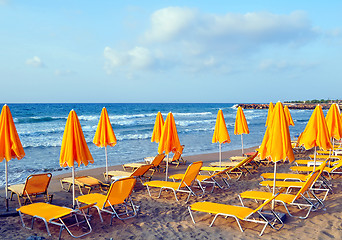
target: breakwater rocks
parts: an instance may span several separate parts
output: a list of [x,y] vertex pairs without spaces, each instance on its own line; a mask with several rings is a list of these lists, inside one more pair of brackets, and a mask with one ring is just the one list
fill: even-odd
[[[289,109],[314,109],[318,104],[314,104],[296,103],[284,103],[284,106],[288,106]],[[244,109],[268,109],[269,104],[239,104],[237,105],[241,107]],[[323,109],[329,109],[331,105],[330,103],[321,103],[318,105],[321,105]],[[342,105],[339,105],[339,106],[341,110]]]

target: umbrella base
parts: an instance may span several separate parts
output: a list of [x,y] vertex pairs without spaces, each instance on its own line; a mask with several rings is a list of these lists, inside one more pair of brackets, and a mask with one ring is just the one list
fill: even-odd
[[6,209],[1,209],[0,212],[0,217],[4,217],[15,216],[19,216],[19,213],[15,210],[17,209],[9,208],[7,212]]
[[[272,212],[268,211],[265,211],[261,213],[269,220],[274,219],[274,216]],[[283,223],[286,221],[286,217],[287,217],[285,213],[279,212],[275,212],[276,215],[280,218]]]

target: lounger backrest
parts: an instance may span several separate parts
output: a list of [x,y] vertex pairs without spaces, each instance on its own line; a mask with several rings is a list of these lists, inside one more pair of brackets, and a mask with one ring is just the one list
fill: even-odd
[[151,163],[153,166],[154,167],[155,167],[159,166],[161,162],[162,162],[165,157],[165,154],[158,154]]
[[330,172],[335,170],[341,167],[342,165],[342,160],[338,160],[338,162],[334,165],[332,167]]
[[172,160],[172,161],[176,161],[180,159],[184,148],[184,145],[181,145],[181,150],[179,151],[175,150]]
[[41,194],[46,193],[51,179],[52,175],[51,173],[45,173],[43,174],[34,174],[27,177],[23,191],[23,195],[30,195]]
[[149,169],[153,167],[153,165],[152,164],[148,164],[146,165],[142,165],[134,171],[131,175],[131,177],[140,177],[144,175]]
[[203,164],[202,160],[197,162],[195,162],[188,166],[188,167],[183,177],[183,178],[180,183],[179,188],[186,187],[186,186],[190,186],[192,183],[196,178]]
[[261,209],[268,204],[280,194],[282,192],[279,192],[277,193],[272,197],[269,199],[265,201],[254,210],[249,216],[255,213]]
[[[316,170],[316,171],[311,173],[309,178],[306,181],[302,187],[297,193],[294,199],[292,200],[294,201],[300,198],[314,183],[320,175],[322,172],[323,168],[320,170]],[[325,164],[327,163],[322,163]]]
[[257,151],[255,154],[246,158],[241,161],[235,166],[230,169],[230,171],[232,171],[239,168],[244,165],[250,162],[255,158],[258,153]]
[[132,192],[136,182],[135,178],[130,177],[128,178],[123,178],[116,181],[112,183],[108,192],[106,196],[106,200],[103,207],[107,207],[111,205],[120,204],[124,203],[126,199],[130,196]]

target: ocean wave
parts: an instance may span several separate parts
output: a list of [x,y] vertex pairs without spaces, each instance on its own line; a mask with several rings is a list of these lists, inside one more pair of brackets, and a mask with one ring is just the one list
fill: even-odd
[[142,140],[151,138],[152,134],[152,132],[149,134],[127,134],[123,136],[119,135],[116,136],[118,141],[129,140]]
[[189,117],[194,116],[192,117],[198,116],[213,115],[213,113],[211,112],[201,112],[185,113],[180,113],[174,112],[176,113],[172,113],[174,117],[179,116],[185,117],[184,116],[188,117],[191,116]]
[[14,122],[19,124],[26,123],[37,123],[48,122],[61,120],[65,120],[68,118],[66,117],[56,117],[44,116],[38,117],[34,116],[36,117],[32,117],[14,118],[13,120]]
[[176,126],[186,127],[188,126],[192,126],[198,124],[214,124],[215,126],[216,119],[213,119],[209,120],[192,120],[180,121],[176,121]]
[[25,136],[23,137],[29,136],[33,136],[33,135],[37,136],[46,134],[50,134],[63,133],[65,129],[64,127],[56,127],[58,128],[53,128],[43,129],[39,128],[39,129],[26,128],[22,129],[17,129],[17,131],[20,136]]
[[234,104],[231,108],[232,109],[237,109],[238,108],[238,104]]

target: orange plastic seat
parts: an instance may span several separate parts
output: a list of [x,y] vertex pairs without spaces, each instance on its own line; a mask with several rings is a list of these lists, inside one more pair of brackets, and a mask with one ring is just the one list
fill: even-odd
[[48,188],[52,177],[52,173],[45,173],[41,174],[37,174],[29,175],[26,180],[24,184],[18,184],[12,185],[8,187],[8,190],[11,191],[11,201],[12,199],[14,194],[16,194],[18,198],[18,202],[20,207],[22,205],[20,199],[21,198],[25,199],[24,200],[24,205],[28,200],[31,204],[34,197],[35,198],[39,195],[43,195],[45,200],[45,201],[49,202],[52,201],[52,196],[54,195],[49,195],[48,192]]
[[136,183],[136,179],[131,177],[120,179],[112,183],[106,195],[95,193],[83,195],[76,198],[78,206],[81,204],[94,204],[94,206],[97,210],[99,214],[101,220],[103,223],[101,212],[105,212],[111,214],[111,218],[110,225],[112,225],[112,218],[116,217],[122,220],[134,217],[137,215],[137,208],[132,201],[131,194]]
[[[153,177],[151,176],[148,177],[144,175],[154,166],[151,164],[144,164],[136,168],[134,172],[118,171],[110,171],[108,172],[108,176],[112,177],[112,180],[116,180],[122,178],[133,177],[140,180],[141,182],[142,183],[143,183],[143,179],[147,179],[149,180]],[[106,174],[105,172],[104,174]]]
[[195,162],[189,165],[181,181],[179,182],[156,181],[152,181],[144,183],[144,184],[147,188],[148,192],[151,197],[150,187],[153,187],[160,188],[158,199],[159,198],[161,194],[161,190],[168,189],[172,190],[177,201],[178,201],[178,199],[176,193],[179,192],[184,192],[189,194],[187,199],[186,202],[188,201],[191,195],[197,196],[194,192],[191,188],[191,187],[197,176],[203,163],[200,160],[199,162]]
[[[72,237],[77,238],[82,237],[90,233],[91,233],[92,229],[89,220],[90,216],[85,214],[84,210],[92,206],[93,205],[87,205],[81,208],[75,209],[68,208],[50,204],[46,203],[34,203],[32,204],[26,205],[19,208],[17,210],[19,214],[22,225],[26,228],[24,220],[24,215],[32,216],[32,222],[31,229],[33,229],[34,220],[37,218],[42,220],[45,224],[46,229],[50,237],[51,236],[50,229],[49,231],[48,223],[60,226],[59,239],[61,239],[63,229],[66,229],[67,231]],[[75,235],[70,229],[74,227],[80,228],[80,224],[85,222],[89,231],[85,232],[83,227],[80,235]],[[82,215],[84,217],[84,221],[79,221],[78,216]],[[74,220],[76,222],[70,222],[70,220]],[[68,221],[65,219],[68,218]]]
[[[321,171],[319,170],[312,173],[308,177],[305,182],[297,182],[302,184],[302,187],[298,190],[296,194],[292,194],[288,192],[279,194],[279,196],[274,201],[282,203],[290,216],[294,217],[287,206],[295,206],[301,209],[306,208],[308,209],[305,216],[297,216],[302,219],[306,219],[309,215],[312,210],[316,210],[319,206],[324,207],[324,201],[330,189],[318,189],[313,187],[313,185],[321,173]],[[239,197],[242,204],[243,205],[242,199],[253,199],[260,200],[264,201],[272,197],[272,192],[252,191],[247,191],[240,194]],[[325,195],[322,199],[318,198],[314,191],[325,191]],[[316,200],[316,203],[312,202]],[[311,196],[312,198],[307,197]]]
[[[192,211],[196,211],[203,212],[215,215],[215,216],[210,225],[210,228],[214,223],[218,216],[230,217],[234,217],[242,233],[243,231],[239,220],[247,221],[264,224],[264,226],[259,235],[261,236],[268,225],[277,230],[279,230],[285,225],[276,213],[272,210],[270,210],[274,217],[270,220],[262,214],[262,209],[274,199],[278,196],[279,192],[277,194],[273,196],[260,205],[255,209],[250,208],[242,206],[236,206],[218,203],[208,202],[198,202],[191,204],[188,208],[192,220],[195,224],[195,222]],[[280,227],[276,227],[276,223],[280,222]],[[258,214],[259,218],[255,216]]]
[[[80,177],[75,177],[75,184],[79,189],[79,190],[82,195],[84,194],[82,190],[82,188],[84,188],[88,189],[88,194],[94,189],[97,187],[102,191],[104,191],[106,190],[102,188],[108,188],[109,186],[109,184],[104,183],[96,178],[89,176],[78,176]],[[73,181],[72,177],[68,177],[60,180],[61,185],[62,189],[66,191],[70,191]],[[67,187],[63,186],[67,183]]]

